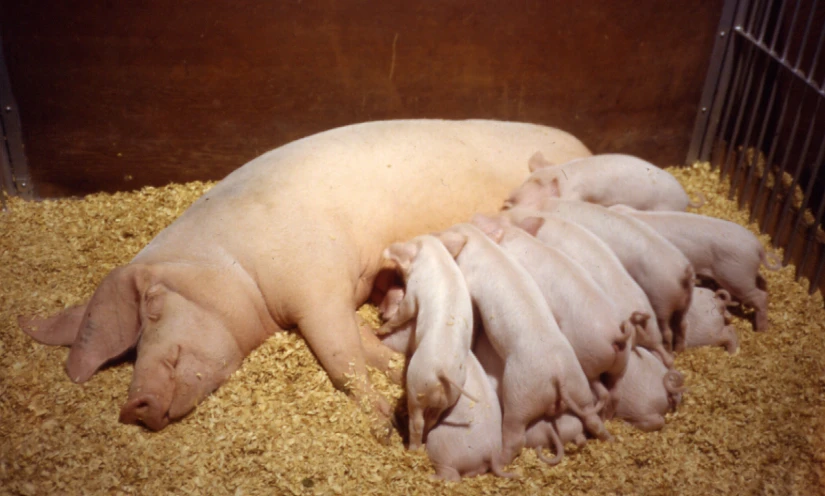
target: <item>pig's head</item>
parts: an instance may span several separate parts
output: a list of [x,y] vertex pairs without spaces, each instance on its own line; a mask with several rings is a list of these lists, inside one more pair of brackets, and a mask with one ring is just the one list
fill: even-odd
[[556,198],[561,195],[560,182],[563,178],[558,169],[545,159],[539,151],[530,158],[528,163],[531,174],[524,183],[513,191],[503,205],[503,211],[518,206],[522,206],[542,210],[545,198]]
[[143,296],[141,311],[142,328],[137,346],[137,359],[127,402],[121,408],[120,421],[124,423],[143,424],[154,431],[164,428],[171,420],[182,417],[219,386],[240,366],[244,355],[235,339],[218,317],[160,282],[149,287]]
[[101,283],[87,305],[70,309],[51,319],[20,320],[24,330],[38,338],[31,330],[53,337],[51,344],[72,344],[65,370],[72,380],[79,383],[89,380],[101,366],[137,346],[137,358],[128,399],[120,413],[120,421],[127,423],[142,423],[154,430],[162,429],[173,419],[182,417],[237,369],[251,344],[240,335],[233,336],[230,325],[237,327],[244,317],[235,314],[244,314],[248,309],[243,302],[227,311],[227,291],[238,290],[228,283],[223,288],[215,282],[216,275],[205,269],[166,264],[162,267],[131,264],[113,270]]

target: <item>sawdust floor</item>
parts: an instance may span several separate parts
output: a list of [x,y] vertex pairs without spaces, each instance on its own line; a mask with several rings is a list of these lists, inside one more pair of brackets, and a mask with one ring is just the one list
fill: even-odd
[[[397,433],[388,447],[377,444],[355,405],[334,389],[301,338],[293,333],[278,334],[249,356],[241,370],[186,418],[157,433],[117,422],[119,408],[125,399],[133,367],[128,362],[103,370],[85,385],[72,384],[62,370],[68,349],[38,345],[21,332],[15,319],[21,314],[48,314],[88,297],[106,273],[129,259],[210,185],[194,183],[121,194],[36,203],[11,200],[10,211],[0,216],[0,493],[41,494],[411,494],[820,494],[825,444],[823,409],[825,313],[821,296],[808,297],[805,284],[793,282],[793,266],[767,275],[771,296],[769,333],[755,334],[745,320],[736,319],[742,350],[730,357],[721,349],[690,350],[677,358],[677,368],[684,372],[690,389],[677,413],[669,415],[664,430],[641,434],[617,420],[607,423],[617,440],[612,443],[591,441],[581,450],[570,449],[560,466],[546,467],[527,449],[510,468],[522,476],[511,481],[487,475],[455,484],[430,480],[431,468],[425,454],[406,451]],[[673,171],[691,193],[701,190],[709,201],[698,211],[743,223],[747,220],[726,198],[727,188],[706,165]]]

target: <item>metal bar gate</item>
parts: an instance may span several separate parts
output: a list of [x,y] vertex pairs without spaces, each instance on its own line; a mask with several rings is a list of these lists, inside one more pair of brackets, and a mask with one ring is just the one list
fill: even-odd
[[731,184],[730,198],[738,197],[739,208],[749,208],[751,222],[758,219],[760,229],[772,236],[773,245],[784,248],[784,263],[794,260],[797,278],[805,276],[810,280],[809,293],[825,285],[825,233],[822,228],[825,211],[825,174],[820,175],[825,156],[825,87],[825,0],[727,0],[724,6],[687,159],[688,165],[698,160],[711,162]]

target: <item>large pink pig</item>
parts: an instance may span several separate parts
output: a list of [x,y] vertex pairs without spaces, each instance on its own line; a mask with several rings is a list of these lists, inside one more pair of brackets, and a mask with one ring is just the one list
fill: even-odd
[[428,455],[434,466],[437,477],[457,482],[462,478],[483,474],[490,470],[498,476],[511,478],[512,474],[504,473],[495,462],[495,455],[501,450],[501,409],[498,397],[484,370],[474,354],[470,353],[467,358],[466,367],[467,374],[465,388],[469,394],[476,397],[478,401],[474,401],[467,395],[462,396],[449,412],[428,434],[426,448]]
[[661,429],[665,424],[665,414],[676,408],[681,401],[681,396],[686,390],[683,385],[684,379],[681,373],[665,366],[652,354],[643,348],[637,348],[632,351],[625,374],[610,388],[611,402],[608,414],[624,420],[642,430],[649,431]]
[[502,377],[498,385],[502,408],[502,450],[497,462],[501,467],[511,462],[524,445],[526,428],[533,420],[546,416],[552,417],[568,409],[580,417],[588,431],[601,438],[611,438],[597,412],[602,407],[595,402],[586,377],[571,346],[559,329],[539,289],[526,270],[509,257],[503,250],[473,225],[464,223],[456,225],[438,235],[454,256],[466,280],[482,326],[494,349],[504,362]]
[[697,275],[713,279],[722,288],[730,292],[731,296],[755,309],[755,331],[768,330],[768,297],[766,280],[759,274],[760,264],[771,270],[781,269],[781,264],[769,262],[763,246],[751,232],[734,222],[696,214],[680,212],[644,212],[621,206],[614,206],[613,210],[641,221],[650,226],[674,245],[689,259]]
[[398,308],[384,327],[396,329],[415,319],[415,329],[412,357],[407,366],[406,382],[410,432],[410,449],[421,448],[425,431],[433,426],[443,412],[457,402],[462,393],[467,371],[465,367],[473,336],[473,308],[468,289],[462,274],[452,256],[436,236],[420,235],[407,242],[394,243],[385,250],[384,257],[394,262],[400,271],[405,282],[404,298],[398,303]]
[[601,206],[584,202],[546,199],[542,206],[544,210],[581,225],[607,243],[633,278],[645,292],[655,313],[666,348],[672,349],[674,336],[683,337],[682,318],[690,303],[694,281],[694,272],[690,262],[681,251],[647,224]]
[[284,145],[257,158],[227,176],[152,241],[128,265],[111,271],[88,302],[46,319],[23,319],[20,324],[38,341],[72,346],[65,368],[73,381],[86,382],[104,363],[137,346],[137,361],[131,390],[121,418],[157,429],[189,411],[238,367],[249,352],[278,330],[297,327],[335,385],[345,390],[375,415],[375,431],[387,432],[390,406],[370,385],[365,365],[387,368],[387,350],[373,334],[360,332],[354,310],[367,299],[382,265],[381,252],[391,243],[445,228],[480,211],[494,211],[509,192],[526,178],[524,164],[537,149],[553,160],[564,161],[590,154],[580,141],[557,129],[531,124],[490,121],[403,120],[370,122],[334,129]]
[[502,212],[503,216],[510,218],[517,225],[529,228],[530,219],[537,217],[543,218],[543,223],[536,233],[536,238],[543,243],[558,250],[580,264],[616,305],[620,315],[632,319],[636,316],[637,331],[634,337],[634,343],[645,347],[657,353],[666,365],[672,366],[674,357],[664,348],[662,336],[655,318],[650,318],[655,314],[645,293],[633,279],[606,243],[583,227],[553,215],[527,208],[516,207]]
[[621,376],[625,369],[634,328],[628,317],[620,314],[617,307],[610,298],[587,273],[582,266],[560,251],[544,244],[534,237],[544,220],[537,216],[529,233],[513,225],[509,219],[501,216],[493,217],[477,214],[471,221],[502,247],[509,255],[526,269],[539,287],[561,331],[570,343],[583,370],[595,391],[604,387],[600,381],[604,376],[614,380]]
[[691,306],[685,316],[685,336],[684,347],[689,348],[704,346],[723,346],[729,354],[734,354],[738,348],[738,338],[735,328],[730,324],[731,316],[727,309],[732,304],[729,293],[723,289],[715,291],[705,288],[696,287],[693,291]]
[[525,183],[513,192],[505,205],[524,205],[541,210],[545,198],[585,201],[605,206],[624,204],[643,210],[670,210],[683,211],[689,206],[698,206],[690,201],[682,186],[672,175],[652,164],[636,157],[620,154],[602,154],[561,163],[549,161],[539,151],[530,158],[528,164],[531,174]]

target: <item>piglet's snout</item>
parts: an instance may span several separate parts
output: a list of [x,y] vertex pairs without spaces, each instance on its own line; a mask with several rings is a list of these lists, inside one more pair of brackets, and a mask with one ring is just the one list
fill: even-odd
[[119,419],[120,423],[131,424],[142,424],[151,430],[156,431],[163,429],[169,422],[168,405],[163,405],[157,396],[148,393],[136,396],[125,403],[121,409]]

